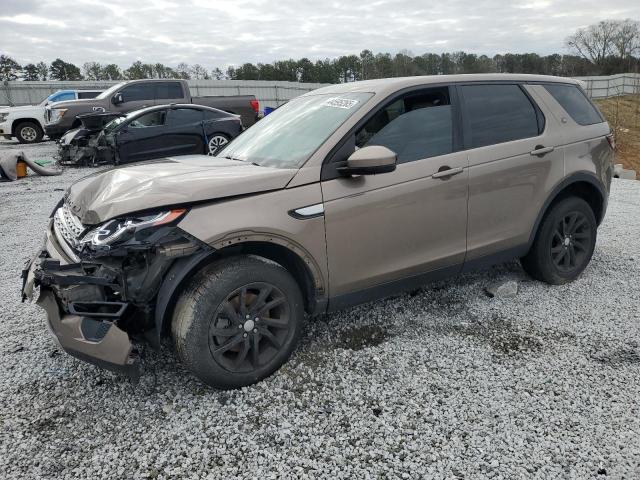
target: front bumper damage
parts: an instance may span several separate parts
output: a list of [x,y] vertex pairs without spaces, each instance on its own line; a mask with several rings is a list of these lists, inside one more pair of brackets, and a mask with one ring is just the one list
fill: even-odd
[[135,242],[98,256],[77,255],[57,234],[53,218],[49,224],[43,248],[26,264],[22,273],[23,283],[22,290],[23,300],[33,299],[36,286],[40,289],[36,304],[45,310],[49,329],[61,349],[77,358],[136,379],[140,376],[140,354],[143,343],[150,341],[153,346],[159,346],[154,314],[156,298],[164,276],[176,258],[189,255],[205,248],[180,238],[182,231],[175,227],[168,227],[151,235],[148,241]]
[[115,147],[101,137],[99,133],[91,132],[81,128],[66,133],[60,140],[58,144],[58,160],[61,165],[70,166],[94,166],[117,163]]
[[110,370],[119,372],[135,378],[139,375],[138,354],[128,334],[118,326],[118,322],[127,309],[128,304],[124,302],[105,302],[99,288],[114,284],[109,277],[97,277],[87,276],[81,263],[73,263],[56,238],[50,221],[46,236],[44,248],[37,253],[28,263],[23,271],[23,300],[34,298],[34,287],[40,287],[40,292],[36,304],[45,310],[47,317],[47,326],[60,348],[71,355]]

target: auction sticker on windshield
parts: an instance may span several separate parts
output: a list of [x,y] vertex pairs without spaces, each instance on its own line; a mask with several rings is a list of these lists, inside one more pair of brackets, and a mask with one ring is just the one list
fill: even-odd
[[336,108],[349,109],[358,103],[358,100],[343,98],[337,97],[333,97],[326,100],[322,105]]

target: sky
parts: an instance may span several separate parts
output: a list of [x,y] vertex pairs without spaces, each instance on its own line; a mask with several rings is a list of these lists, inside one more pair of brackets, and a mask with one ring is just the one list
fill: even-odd
[[358,53],[367,47],[375,53],[407,50],[413,54],[463,51],[481,54],[536,52],[540,54],[565,53],[564,39],[577,29],[607,18],[640,20],[640,0],[477,0],[403,0],[328,1],[280,0],[71,0],[0,0],[0,53],[9,55],[22,64],[41,61],[50,62],[58,57],[79,65],[89,61],[117,64],[125,68],[137,60],[174,66],[181,62],[221,68],[246,62],[269,63],[276,60],[307,57],[312,60]]

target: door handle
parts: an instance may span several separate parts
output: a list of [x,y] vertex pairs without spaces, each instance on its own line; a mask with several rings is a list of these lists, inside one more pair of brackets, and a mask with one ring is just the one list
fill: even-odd
[[552,147],[544,147],[540,145],[530,152],[531,155],[537,156],[541,156],[551,152],[556,148]]
[[463,172],[463,168],[462,167],[450,168],[446,166],[440,167],[440,168],[438,172],[433,174],[431,178],[436,178],[445,179],[455,175]]

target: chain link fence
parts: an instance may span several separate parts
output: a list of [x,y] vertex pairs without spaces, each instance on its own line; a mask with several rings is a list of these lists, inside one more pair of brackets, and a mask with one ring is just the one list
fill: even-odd
[[588,95],[593,99],[604,99],[624,95],[636,94],[640,93],[640,74],[627,73],[607,76],[576,77],[576,79],[584,82],[584,87]]

